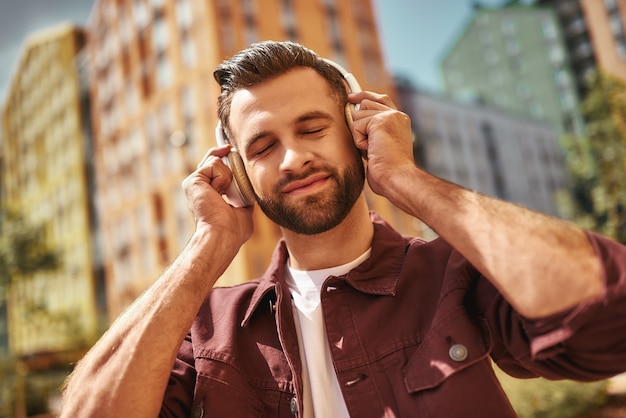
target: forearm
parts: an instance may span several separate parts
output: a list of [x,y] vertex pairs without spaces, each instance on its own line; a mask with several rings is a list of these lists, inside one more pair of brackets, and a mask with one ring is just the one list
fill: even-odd
[[467,190],[441,180],[416,168],[393,180],[394,185],[392,201],[405,210],[423,221],[460,252],[484,275],[492,282],[521,315],[531,318],[546,316],[569,308],[583,301],[600,295],[603,290],[601,265],[584,232],[573,224]]
[[131,410],[134,417],[153,417],[158,415],[170,372],[179,347],[207,293],[237,252],[209,234],[196,233],[182,254],[155,284],[134,303],[112,326],[78,365],[70,377],[64,394],[63,417],[91,416],[126,416]]

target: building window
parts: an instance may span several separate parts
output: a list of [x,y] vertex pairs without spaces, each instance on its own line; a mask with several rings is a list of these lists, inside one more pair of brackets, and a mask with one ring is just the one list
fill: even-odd
[[195,122],[196,116],[196,101],[195,90],[188,86],[184,86],[181,91],[180,98],[185,137],[186,138],[185,149],[187,163],[193,164],[197,159],[200,152],[198,148],[198,143],[195,132],[196,128]]
[[149,15],[148,10],[143,0],[135,0],[133,3],[133,15],[135,19],[135,24],[139,30],[143,30],[147,25],[149,21]]
[[190,36],[188,32],[184,32],[182,36],[181,54],[182,58],[182,62],[184,66],[189,67],[193,67],[196,63],[196,51],[195,44]]
[[604,0],[604,3],[608,13],[610,14],[616,12],[617,10],[617,1],[615,0]]
[[537,118],[541,118],[545,115],[544,114],[543,108],[540,103],[534,101],[530,104],[529,108],[529,112],[532,117]]
[[592,49],[591,45],[588,41],[584,40],[580,42],[575,46],[574,54],[575,58],[580,59],[584,59],[592,55]]
[[251,44],[259,40],[257,29],[256,21],[255,17],[256,13],[253,0],[242,0],[242,7],[244,15],[246,27],[245,30],[245,40],[247,44]]
[[515,34],[515,25],[513,21],[509,18],[507,17],[501,20],[501,29],[504,34],[510,36]]
[[156,51],[162,51],[166,50],[169,44],[169,33],[165,19],[159,17],[155,20],[153,30],[154,43]]
[[226,51],[233,51],[236,46],[235,32],[234,34],[232,15],[230,1],[228,0],[217,0],[216,4],[218,19],[220,23],[218,27],[220,34],[222,48]]
[[524,82],[521,82],[517,87],[517,89],[518,97],[523,100],[528,100],[531,96],[531,92],[530,88],[528,84]]
[[333,1],[326,1],[326,10],[328,18],[328,22],[330,35],[334,53],[337,55],[343,55],[343,51],[341,29],[339,19],[337,12],[336,7]]
[[172,84],[173,76],[173,72],[171,63],[166,53],[164,51],[158,55],[157,68],[157,82],[159,87],[167,87]]
[[494,38],[493,33],[492,33],[488,31],[483,31],[485,32],[481,32],[480,37],[481,40],[484,44],[489,45],[493,44],[494,40]]
[[157,234],[160,263],[167,264],[169,260],[168,255],[168,246],[166,228],[166,218],[164,205],[162,196],[157,193],[153,193],[153,208],[157,229]]
[[565,91],[559,95],[559,100],[562,108],[568,110],[572,110],[574,109],[576,104],[574,96],[571,91]]
[[497,146],[497,140],[494,135],[493,128],[490,123],[485,121],[481,125],[482,136],[485,143],[485,147],[487,154],[487,160],[489,164],[491,173],[493,179],[496,196],[503,199],[506,199],[506,194],[503,171],[501,165],[500,158]]
[[626,57],[626,34],[618,6],[615,0],[611,1],[605,0],[605,3],[609,17],[609,22],[614,38],[616,45],[617,52],[620,57]]
[[178,24],[181,29],[188,29],[192,26],[193,20],[193,15],[191,7],[189,0],[178,0],[176,3],[176,12],[177,20]]
[[568,88],[570,87],[571,79],[569,74],[566,70],[562,69],[559,69],[558,71],[554,73],[554,77],[556,85],[560,88]]
[[553,44],[549,46],[549,51],[548,51],[550,62],[555,66],[559,66],[564,62],[565,58],[565,54],[562,48],[557,44]]
[[612,33],[616,36],[622,35],[624,34],[624,30],[621,18],[618,13],[614,13],[610,15],[610,25]]
[[503,84],[504,82],[504,75],[499,71],[495,71],[490,74],[490,76],[491,84],[495,86],[499,86]]
[[553,20],[548,18],[542,18],[541,21],[541,27],[544,38],[551,41],[557,39],[557,31],[556,26]]
[[147,114],[145,122],[145,129],[148,145],[148,149],[151,172],[151,179],[154,181],[159,181],[162,177],[164,168],[163,157],[159,140],[160,134],[157,118],[152,114]]
[[288,38],[292,40],[297,40],[296,22],[295,15],[293,7],[293,0],[282,0],[283,7],[283,11],[282,18],[284,27],[287,33]]
[[568,36],[574,37],[583,33],[586,31],[586,25],[584,19],[581,17],[577,17],[577,18],[570,22],[570,23],[567,27],[566,31]]
[[494,65],[498,63],[499,61],[499,57],[496,51],[492,50],[493,49],[488,49],[485,53],[485,60],[488,65]]
[[508,54],[511,55],[517,55],[520,53],[521,49],[520,45],[517,39],[509,39],[506,43],[506,49]]
[[617,40],[617,46],[616,44],[618,55],[621,57],[626,57],[626,38],[622,38]]
[[190,220],[189,211],[182,188],[177,185],[175,185],[172,189],[171,195],[173,196],[174,209],[176,221],[177,237],[177,242],[179,250],[183,248],[189,240],[193,232],[190,226]]

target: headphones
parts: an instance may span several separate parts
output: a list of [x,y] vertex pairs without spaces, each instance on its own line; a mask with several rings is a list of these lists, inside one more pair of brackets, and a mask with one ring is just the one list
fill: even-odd
[[[247,175],[245,169],[241,155],[234,145],[229,141],[220,121],[219,120],[215,129],[216,145],[221,146],[231,144],[231,150],[228,155],[222,158],[223,162],[230,168],[233,176],[233,180],[225,194],[227,202],[232,206],[237,207],[244,207],[253,205],[256,200],[256,195]],[[323,57],[322,60],[339,71],[349,87],[349,93],[356,93],[361,91],[361,88],[355,77],[339,64]],[[353,123],[352,112],[358,110],[358,105],[347,103],[345,109],[345,116],[349,126]]]

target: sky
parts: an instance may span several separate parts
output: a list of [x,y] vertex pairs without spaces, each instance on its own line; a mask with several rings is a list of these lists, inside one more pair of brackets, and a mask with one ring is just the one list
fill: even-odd
[[[452,45],[472,16],[473,4],[478,2],[485,6],[497,6],[503,4],[506,0],[372,0],[377,15],[379,34],[389,72],[409,78],[416,86],[437,92],[442,88],[439,70],[439,63],[447,49]],[[79,25],[85,25],[95,0],[0,0],[0,98],[4,100],[6,88],[17,65],[25,40],[30,33],[51,27],[63,22],[72,22]]]

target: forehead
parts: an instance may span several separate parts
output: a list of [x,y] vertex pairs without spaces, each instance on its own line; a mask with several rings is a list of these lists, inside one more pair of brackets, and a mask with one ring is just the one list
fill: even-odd
[[237,90],[232,97],[230,124],[231,130],[235,133],[240,132],[242,127],[250,122],[257,121],[261,118],[276,116],[287,117],[294,113],[319,109],[330,111],[329,106],[339,107],[337,96],[326,79],[310,67],[297,67],[288,72],[253,86]]

